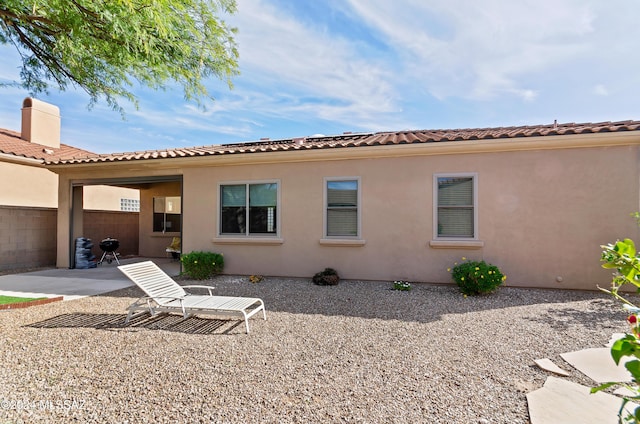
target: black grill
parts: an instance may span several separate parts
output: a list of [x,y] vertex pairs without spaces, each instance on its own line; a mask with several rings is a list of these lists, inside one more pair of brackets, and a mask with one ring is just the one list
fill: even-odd
[[119,255],[116,251],[119,247],[120,244],[118,240],[110,237],[107,237],[100,242],[99,245],[100,248],[103,252],[102,256],[98,264],[102,264],[105,258],[110,265],[114,259],[119,266],[118,254]]

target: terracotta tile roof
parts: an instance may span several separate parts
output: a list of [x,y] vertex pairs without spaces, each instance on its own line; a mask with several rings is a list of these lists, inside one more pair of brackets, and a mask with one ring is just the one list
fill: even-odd
[[5,129],[0,129],[0,153],[27,158],[50,162],[55,162],[63,160],[69,160],[75,158],[95,156],[95,153],[63,144],[61,143],[60,148],[55,148],[25,141],[20,138],[20,133]]
[[368,146],[449,142],[473,140],[504,139],[579,134],[603,133],[629,131],[640,131],[640,121],[620,121],[618,122],[584,123],[580,124],[572,123],[529,126],[465,129],[412,130],[395,132],[353,133],[331,136],[314,136],[299,138],[276,140],[263,140],[252,142],[159,150],[94,155],[85,157],[53,159],[47,160],[47,164],[69,164],[128,161],[192,157],[281,151],[296,151],[318,149],[345,148]]

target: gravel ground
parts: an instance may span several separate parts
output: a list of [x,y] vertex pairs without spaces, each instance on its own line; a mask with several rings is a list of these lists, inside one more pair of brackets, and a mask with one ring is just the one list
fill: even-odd
[[[250,335],[245,335],[242,321],[194,317],[184,321],[178,316],[144,317],[124,327],[125,308],[142,293],[133,287],[104,295],[0,313],[0,354],[4,365],[0,370],[0,422],[60,422],[317,423],[528,423],[526,393],[541,387],[549,374],[533,365],[535,359],[547,357],[566,369],[572,368],[558,356],[562,353],[605,344],[613,333],[626,331],[623,311],[604,293],[503,288],[491,296],[465,298],[452,286],[414,284],[411,292],[390,291],[391,283],[343,281],[337,286],[321,287],[301,279],[267,279],[252,285],[246,277],[219,276],[207,283],[217,286],[216,294],[259,297],[265,300],[268,321],[252,318]],[[571,381],[590,386],[595,384],[573,369]]]

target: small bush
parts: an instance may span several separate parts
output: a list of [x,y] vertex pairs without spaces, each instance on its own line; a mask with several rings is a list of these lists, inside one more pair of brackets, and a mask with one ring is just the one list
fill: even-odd
[[466,295],[488,294],[494,291],[503,283],[506,278],[496,265],[488,264],[484,261],[467,261],[460,264],[456,264],[451,271],[453,280],[458,286],[461,292]]
[[337,285],[340,279],[337,271],[331,268],[325,268],[325,271],[319,272],[314,275],[312,280],[314,284],[319,285]]
[[183,265],[183,273],[192,279],[201,280],[208,279],[221,272],[224,267],[224,257],[220,253],[195,251],[190,253],[182,255],[180,259]]
[[394,290],[403,291],[410,291],[411,289],[411,284],[407,281],[400,280],[396,280],[393,284],[393,288]]

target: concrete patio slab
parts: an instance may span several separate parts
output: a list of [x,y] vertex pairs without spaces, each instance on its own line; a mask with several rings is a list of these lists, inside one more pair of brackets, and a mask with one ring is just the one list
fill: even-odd
[[[0,295],[24,297],[52,297],[63,296],[64,300],[69,300],[106,293],[134,285],[117,268],[117,263],[99,265],[99,267],[90,269],[52,269],[16,274],[0,275]],[[152,260],[168,274],[174,277],[180,273],[180,263],[162,258],[153,258]],[[119,261],[123,264],[149,260],[148,258],[132,258]]]
[[565,376],[570,376],[570,373],[556,365],[554,362],[547,358],[540,359],[534,360],[537,366],[544,370],[560,375]]
[[[610,394],[602,392],[590,394],[591,388],[555,377],[548,377],[543,387],[527,394],[531,424],[556,424],[560,423],[567,424],[618,424],[618,412],[622,403],[622,399]],[[635,410],[636,404],[628,404],[625,409],[629,411]]]
[[70,276],[65,272],[65,276],[53,277],[38,275],[37,276],[24,274],[14,276],[8,281],[1,281],[4,276],[0,277],[0,287],[3,287],[0,294],[11,293],[16,296],[29,297],[35,297],[32,295],[40,293],[39,297],[48,297],[63,296],[64,300],[68,300],[100,294],[116,290],[130,286],[129,282],[114,280],[88,279],[87,278]]
[[630,373],[624,367],[625,360],[623,359],[617,366],[611,356],[609,348],[604,347],[602,348],[593,348],[561,354],[561,357],[575,368],[598,383],[615,382],[630,382],[632,377]]

